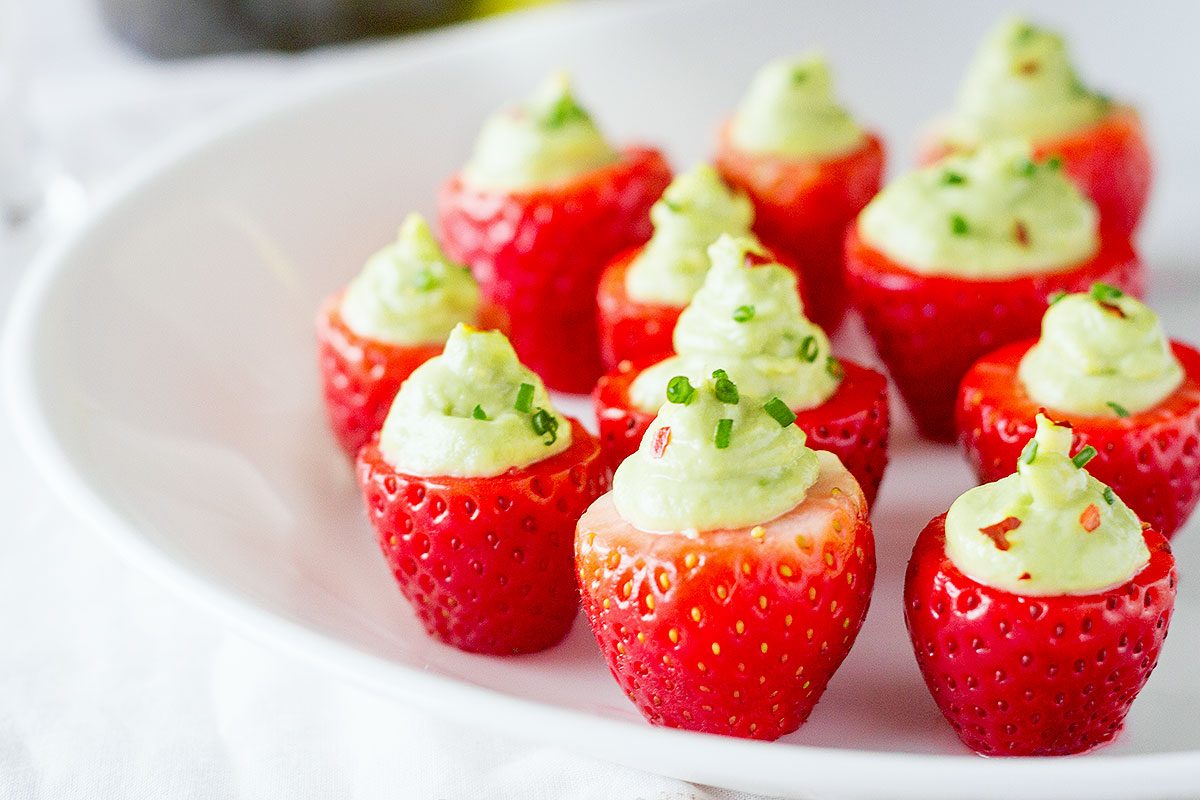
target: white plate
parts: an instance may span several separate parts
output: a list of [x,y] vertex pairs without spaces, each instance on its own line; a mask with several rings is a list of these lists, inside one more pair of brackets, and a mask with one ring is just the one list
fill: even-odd
[[[1117,797],[1187,795],[1200,790],[1200,697],[1194,667],[1200,648],[1200,602],[1190,574],[1200,567],[1200,530],[1195,522],[1177,538],[1183,588],[1163,659],[1115,745],[1089,756],[1069,759],[986,760],[966,754],[921,685],[903,628],[898,597],[903,565],[916,532],[970,483],[956,452],[916,442],[904,421],[892,441],[893,464],[875,513],[882,564],[873,607],[860,641],[806,727],[778,743],[766,744],[656,729],[645,724],[613,683],[583,621],[564,644],[539,656],[503,659],[466,655],[427,640],[397,592],[364,520],[349,471],[325,432],[317,398],[310,319],[320,297],[345,281],[412,208],[429,210],[435,185],[463,160],[482,116],[560,64],[573,68],[584,97],[615,136],[659,140],[681,165],[701,156],[753,68],[768,56],[819,44],[834,57],[844,95],[863,118],[880,122],[900,162],[907,160],[918,124],[949,101],[956,77],[993,10],[902,4],[842,7],[780,3],[740,4],[588,4],[441,35],[416,50],[388,56],[343,84],[314,91],[152,158],[72,239],[39,262],[14,307],[7,336],[8,394],[17,429],[43,472],[74,509],[146,570],[248,630],[381,692],[498,729],[699,782],[773,794],[831,797]],[[1139,9],[1115,4],[1103,12],[1056,6],[1055,21],[1069,24],[1087,73],[1144,105],[1163,168],[1145,242],[1156,298],[1172,331],[1195,340],[1199,288],[1192,261],[1194,188],[1200,186],[1191,77],[1200,72],[1190,21],[1143,19]]]

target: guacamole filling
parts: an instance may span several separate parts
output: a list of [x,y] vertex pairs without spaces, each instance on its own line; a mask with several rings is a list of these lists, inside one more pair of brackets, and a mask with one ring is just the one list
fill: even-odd
[[1090,446],[1070,455],[1073,434],[1069,425],[1058,423],[1039,413],[1036,433],[1018,459],[1017,473],[966,492],[953,503],[946,517],[946,554],[961,572],[982,584],[1019,595],[1038,596],[1090,594],[1118,586],[1133,578],[1150,560],[1139,519],[1111,489],[1088,474],[1084,467],[1097,451]]

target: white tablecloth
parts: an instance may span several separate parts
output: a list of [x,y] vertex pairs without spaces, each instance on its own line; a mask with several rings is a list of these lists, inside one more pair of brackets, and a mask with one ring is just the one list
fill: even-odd
[[[358,798],[645,798],[649,800],[731,797],[727,792],[706,789],[441,721],[335,680],[302,663],[238,636],[119,560],[89,529],[86,520],[72,519],[18,449],[7,417],[0,424],[0,737],[0,798]],[[90,189],[100,185],[139,153],[200,117],[271,92],[309,73],[340,69],[349,60],[378,56],[379,46],[288,57],[255,55],[167,65],[144,62],[107,39],[86,0],[45,0],[30,10],[29,37],[36,117],[67,167]],[[30,233],[18,239],[0,237],[0,308],[6,307],[19,274],[47,235]],[[420,41],[383,44],[382,48],[421,46]]]

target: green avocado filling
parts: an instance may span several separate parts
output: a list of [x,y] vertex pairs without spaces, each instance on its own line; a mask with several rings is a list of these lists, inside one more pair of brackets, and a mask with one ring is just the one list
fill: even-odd
[[984,39],[960,86],[956,107],[944,131],[947,140],[960,146],[969,146],[1006,137],[1040,139],[1066,134],[1096,123],[1111,110],[1111,101],[1082,84],[1072,65],[1064,39],[1059,34],[1034,26],[1022,18],[1003,19]]
[[817,454],[806,446],[804,432],[783,415],[780,401],[747,395],[720,369],[695,385],[683,375],[670,382],[667,401],[644,436],[638,451],[621,463],[613,478],[613,497],[618,513],[635,527],[648,531],[711,530],[742,527],[765,522],[784,514],[802,502],[820,472]]
[[564,184],[582,175],[616,162],[620,155],[605,139],[588,113],[576,100],[567,75],[557,73],[544,82],[525,104],[498,112],[485,122],[470,160],[463,170],[464,181],[473,187],[501,191],[520,191]]
[[1153,408],[1173,393],[1184,380],[1184,370],[1170,347],[1157,315],[1140,301],[1104,284],[1096,284],[1089,293],[1069,294],[1055,301],[1044,315],[1040,341],[1022,358],[1017,375],[1029,396],[1037,404],[1063,413],[1090,416],[1124,417]]
[[1134,577],[1150,560],[1138,518],[1112,490],[1088,474],[1084,467],[1096,451],[1089,446],[1071,458],[1072,429],[1038,414],[1036,434],[1018,460],[1017,473],[966,492],[953,503],[946,517],[946,554],[961,572],[983,584],[1019,595],[1040,596],[1096,593],[1122,584]]
[[557,413],[540,378],[520,363],[509,341],[499,332],[476,330],[461,323],[451,332],[443,353],[417,368],[402,386],[381,429],[379,446],[385,459],[401,473],[423,476],[490,477],[543,460],[566,450],[572,443],[571,423]]
[[341,299],[340,313],[347,326],[362,337],[400,345],[442,344],[452,329],[460,322],[474,323],[478,320],[480,297],[478,286],[467,268],[451,261],[442,250],[424,218],[412,213],[403,222],[396,241],[369,258],[360,274],[349,284]]
[[754,77],[731,122],[730,136],[737,149],[752,153],[765,153],[797,159],[825,159],[842,155],[859,148],[865,139],[864,132],[846,110],[836,102],[830,71],[824,58],[816,54],[809,54],[799,58],[774,60],[765,65]]
[[655,232],[646,246],[630,265],[625,278],[627,296],[639,302],[678,306],[687,304],[702,284],[710,266],[707,248],[722,234],[749,235],[754,218],[753,204],[745,194],[728,186],[711,165],[701,164],[675,178],[650,211]]
[[680,316],[673,335],[675,355],[646,369],[634,380],[629,389],[631,404],[644,411],[657,412],[663,401],[663,392],[673,376],[682,375],[697,384],[721,368],[743,391],[754,396],[777,397],[794,411],[819,406],[837,391],[841,377],[831,356],[829,339],[821,329],[805,317],[797,291],[797,281],[792,271],[778,264],[754,265],[752,256],[762,256],[762,249],[752,238],[723,235],[708,249],[712,265],[703,284]]
[[907,173],[889,184],[861,213],[857,222],[859,235],[868,244],[914,272],[968,279],[989,280],[1056,271],[1085,263],[1096,254],[1100,245],[1097,208],[1070,183],[1056,160],[1034,161],[1028,144],[1011,141],[984,146],[971,153],[951,156],[933,165]]

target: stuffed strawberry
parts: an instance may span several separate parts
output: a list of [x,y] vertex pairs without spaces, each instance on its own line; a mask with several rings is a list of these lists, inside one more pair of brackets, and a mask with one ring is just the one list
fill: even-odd
[[425,363],[404,383],[378,436],[358,453],[358,475],[368,515],[392,573],[429,634],[460,649],[494,655],[540,651],[555,644],[567,634],[578,611],[578,597],[573,572],[573,531],[580,514],[608,488],[609,476],[596,441],[578,423],[556,413],[540,380],[520,363],[504,335],[460,326],[450,335],[444,354]]
[[1071,456],[1072,428],[1038,415],[1036,435],[1024,446],[1015,474],[968,491],[921,532],[909,563],[905,584],[905,616],[919,666],[939,708],[966,745],[984,755],[1061,755],[1086,751],[1112,739],[1120,730],[1129,708],[1156,665],[1172,614],[1177,580],[1173,556],[1163,535],[1143,526],[1118,495],[1083,469],[1096,452],[1088,447]]
[[[754,210],[746,195],[727,186],[711,166],[702,164],[677,177],[650,211],[655,233],[645,246],[625,252],[608,265],[602,275],[597,296],[601,354],[606,370],[615,370],[624,363],[637,367],[655,363],[673,354],[672,333],[680,314],[702,284],[710,264],[707,249],[721,233],[749,237]],[[784,263],[796,273],[799,280],[800,268]],[[778,260],[772,252],[768,260]]]
[[770,741],[794,730],[806,720],[855,640],[869,605],[876,558],[866,500],[853,478],[832,454],[810,450],[783,401],[746,395],[723,374],[684,393],[676,393],[651,426],[638,452],[622,463],[615,476],[613,491],[597,500],[580,519],[576,539],[576,559],[584,609],[612,673],[643,715],[653,724]]
[[959,382],[974,361],[999,346],[1036,335],[1049,296],[1060,291],[1081,291],[1099,280],[1139,296],[1143,290],[1143,268],[1127,237],[1100,230],[1094,206],[1068,182],[1055,162],[1034,162],[1025,146],[1011,143],[982,148],[970,156],[957,156],[904,176],[887,187],[863,212],[846,241],[847,270],[863,320],[921,432],[934,440],[953,441],[955,433],[953,408]]
[[874,370],[831,356],[829,340],[823,331],[804,316],[793,275],[779,264],[758,263],[761,257],[752,239],[723,236],[710,249],[712,265],[703,285],[681,316],[674,333],[676,355],[639,371],[628,367],[602,377],[593,396],[603,449],[613,467],[636,450],[664,399],[720,370],[750,394],[779,397],[807,435],[810,448],[834,452],[862,487],[868,502],[873,503],[887,463],[889,419],[886,379]]
[[1135,230],[1144,210],[1152,181],[1152,160],[1137,111],[1086,88],[1074,70],[1063,37],[1017,17],[1002,20],[983,42],[960,87],[957,107],[949,117],[936,125],[922,153],[922,163],[932,163],[952,152],[976,149],[980,144],[1010,138],[1030,140],[1036,159],[1060,158],[1066,175],[1096,204],[1103,226],[1125,235]]
[[511,339],[523,362],[536,371],[552,389],[581,393],[590,391],[602,370],[597,340],[596,293],[601,270],[615,255],[647,241],[652,233],[648,210],[670,181],[670,169],[660,152],[638,146],[616,151],[603,137],[586,111],[576,102],[565,79],[557,75],[525,105],[498,113],[485,124],[471,161],[443,186],[439,200],[439,217],[447,252],[471,266],[487,298],[505,309],[511,322]]
[[1090,292],[1057,297],[1043,318],[1041,340],[1014,343],[984,357],[965,376],[957,398],[958,436],[981,481],[993,481],[1009,473],[1024,441],[1033,435],[1033,418],[1039,408],[1071,424],[1077,448],[1092,447],[1105,458],[1096,461],[1091,474],[1111,486],[1145,522],[1169,538],[1185,523],[1200,497],[1200,353],[1186,344],[1167,341],[1156,314],[1143,304],[1110,285],[1095,284]]
[[404,221],[396,242],[372,256],[350,286],[328,298],[322,305],[316,320],[319,366],[328,421],[341,447],[352,458],[381,426],[399,386],[418,366],[441,352],[445,339],[456,324],[466,322],[487,327],[501,327],[501,318],[495,308],[480,302],[478,287],[467,269],[446,258],[424,219],[414,213]]
[[835,100],[829,68],[819,55],[797,59],[782,59],[769,63],[758,73],[731,120],[720,131],[715,162],[726,181],[751,195],[756,211],[755,232],[779,254],[800,266],[809,301],[807,305],[810,316],[828,331],[838,328],[848,302],[843,276],[842,245],[847,226],[878,191],[886,159],[880,138],[863,130]]

